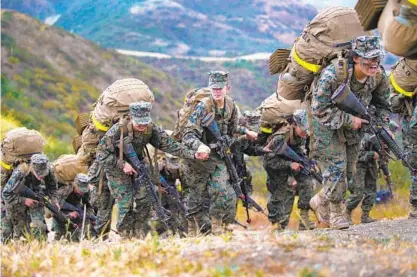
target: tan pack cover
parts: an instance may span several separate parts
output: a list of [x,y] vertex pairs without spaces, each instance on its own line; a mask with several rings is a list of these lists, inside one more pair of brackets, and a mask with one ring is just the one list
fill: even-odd
[[75,177],[78,173],[82,173],[87,174],[88,172],[88,166],[82,162],[78,159],[77,155],[68,154],[66,155],[61,155],[53,164],[54,172],[58,182],[65,184],[73,181]]
[[24,127],[20,127],[7,132],[6,136],[1,143],[1,161],[7,164],[11,165],[16,162],[20,160],[25,160],[29,158],[33,154],[38,153],[42,153],[44,149],[45,141],[41,134],[37,131],[28,129]]
[[277,93],[288,100],[303,99],[311,84],[314,78],[315,74],[319,74],[321,67],[318,72],[314,72],[304,67],[296,60],[296,55],[302,60],[314,65],[325,66],[344,49],[351,48],[350,41],[358,36],[367,34],[361,26],[357,13],[353,8],[341,7],[330,7],[319,12],[304,29],[302,34],[295,43],[290,56],[291,60],[281,75],[278,81]]
[[[193,112],[197,104],[206,98],[211,96],[211,90],[208,88],[196,88],[188,91],[185,97],[184,105],[181,109],[177,111],[177,120],[173,132],[171,136],[177,140],[182,140],[182,133],[187,123],[189,118]],[[233,100],[230,97],[226,96],[226,104],[233,104]],[[212,107],[206,105],[206,109],[211,111]]]
[[78,135],[76,136],[74,136],[72,140],[72,144],[74,152],[77,153],[82,144],[82,136]]
[[[391,72],[395,81],[398,85],[400,87],[406,91],[409,92],[414,92],[417,88],[417,60],[412,60],[403,58],[399,61],[398,61]],[[391,84],[392,86],[392,81]]]
[[83,113],[78,115],[75,121],[75,125],[76,129],[78,135],[81,135],[84,129],[89,125],[90,119],[90,113]]
[[268,124],[276,124],[281,123],[286,120],[287,117],[293,114],[295,110],[305,108],[305,105],[299,100],[288,100],[278,96],[274,93],[271,95],[262,102],[261,106],[256,109],[261,113],[261,124],[267,123]]
[[119,120],[120,117],[129,113],[129,104],[141,101],[153,102],[155,98],[148,86],[143,82],[137,79],[130,78],[118,80],[104,90],[95,104],[93,115],[95,119],[105,126],[109,127]]

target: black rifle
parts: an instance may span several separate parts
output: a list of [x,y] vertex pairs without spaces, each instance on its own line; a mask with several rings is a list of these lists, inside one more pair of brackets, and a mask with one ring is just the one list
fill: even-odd
[[72,225],[74,228],[78,228],[78,224],[72,221],[70,217],[58,209],[55,205],[51,203],[47,196],[42,193],[43,192],[37,193],[36,193],[25,185],[19,185],[21,186],[19,192],[21,196],[35,200],[39,202],[39,204],[45,207],[50,210],[56,219],[62,222],[68,223]]
[[316,162],[313,160],[308,159],[306,156],[301,156],[296,153],[285,141],[283,141],[277,146],[276,153],[283,156],[294,162],[301,164],[303,166],[300,171],[302,174],[313,177],[315,179],[321,184],[323,183],[323,178],[321,174],[317,171],[316,166]]
[[164,177],[161,174],[160,178],[160,182],[162,186],[167,193],[169,197],[173,200],[178,209],[185,215],[186,213],[186,209],[184,205],[181,201],[180,196],[176,188],[172,186],[169,185]]
[[[62,207],[61,206],[61,210],[72,211],[76,211],[79,216],[80,220],[83,217],[84,213],[84,208],[77,205],[74,205],[70,203],[65,201]],[[86,213],[86,217],[91,223],[96,222],[97,218],[96,216],[89,213]]]
[[244,189],[244,194],[241,189],[242,178],[240,178],[238,174],[235,166],[232,159],[232,152],[229,144],[229,140],[226,136],[222,136],[218,125],[214,117],[214,113],[209,113],[203,118],[202,122],[202,126],[208,129],[216,139],[216,143],[209,148],[215,149],[218,155],[225,161],[230,177],[232,186],[238,198],[239,198],[246,203],[247,221],[249,224],[251,221],[248,210],[249,204],[259,207],[261,212],[266,215],[262,208],[251,198],[247,195],[247,191],[248,190]]
[[389,151],[393,153],[398,160],[401,160],[404,165],[413,173],[417,172],[417,169],[413,168],[408,162],[406,156],[403,152],[400,147],[396,142],[391,136],[384,126],[382,120],[375,115],[376,111],[376,107],[372,106],[367,109],[351,91],[347,83],[344,83],[338,87],[332,96],[332,101],[341,109],[347,112],[352,112],[357,116],[366,120],[370,122],[364,128],[364,130],[374,134],[379,141],[384,143],[388,147]]
[[147,194],[147,198],[153,205],[155,209],[157,216],[167,231],[169,229],[167,222],[171,217],[170,212],[163,208],[162,206],[154,185],[150,177],[148,170],[144,164],[140,161],[133,147],[132,143],[127,140],[123,141],[123,150],[124,154],[133,168],[137,173],[134,178],[134,187],[136,191],[142,186],[144,186],[146,190]]
[[378,139],[374,134],[370,138],[370,142],[373,149],[378,153],[380,157],[378,162],[379,168],[382,172],[386,180],[387,187],[389,191],[390,194],[390,198],[393,198],[392,185],[391,174],[388,165],[389,158],[391,158],[388,153],[386,149],[385,150]]

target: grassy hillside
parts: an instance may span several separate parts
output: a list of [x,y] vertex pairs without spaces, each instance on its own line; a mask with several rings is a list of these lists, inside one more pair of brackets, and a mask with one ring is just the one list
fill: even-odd
[[172,127],[176,109],[181,105],[180,96],[190,88],[183,83],[178,82],[166,73],[149,66],[138,60],[110,51],[104,50],[95,44],[63,30],[43,24],[37,20],[16,12],[2,10],[1,48],[2,52],[1,98],[2,117],[10,118],[19,125],[40,130],[47,136],[53,136],[62,142],[69,143],[75,132],[73,121],[78,113],[90,111],[93,104],[99,95],[105,88],[118,79],[130,77],[141,79],[148,85],[154,93],[156,98],[153,114],[155,120],[166,127]]

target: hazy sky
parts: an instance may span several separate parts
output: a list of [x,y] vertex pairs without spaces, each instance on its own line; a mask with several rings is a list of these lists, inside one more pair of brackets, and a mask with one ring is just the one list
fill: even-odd
[[354,7],[357,2],[357,0],[302,0],[302,1],[310,4],[315,6],[320,9],[320,8],[324,8],[330,6],[341,6]]

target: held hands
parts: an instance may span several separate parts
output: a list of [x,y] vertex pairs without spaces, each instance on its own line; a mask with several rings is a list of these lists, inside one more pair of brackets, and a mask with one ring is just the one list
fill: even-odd
[[303,168],[304,168],[301,164],[294,162],[292,162],[291,165],[291,169],[296,172],[298,172]]
[[123,170],[125,174],[130,175],[137,174],[137,173],[129,163],[125,162]]
[[380,157],[378,153],[376,152],[375,151],[373,158],[375,160],[379,160]]
[[25,205],[30,208],[35,207],[37,206],[39,202],[37,200],[29,199],[31,198],[26,198],[24,202]]
[[364,119],[358,118],[360,117],[353,116],[353,125],[352,129],[355,130],[357,130],[361,128],[362,126],[362,124],[369,124],[369,121],[368,121]]

